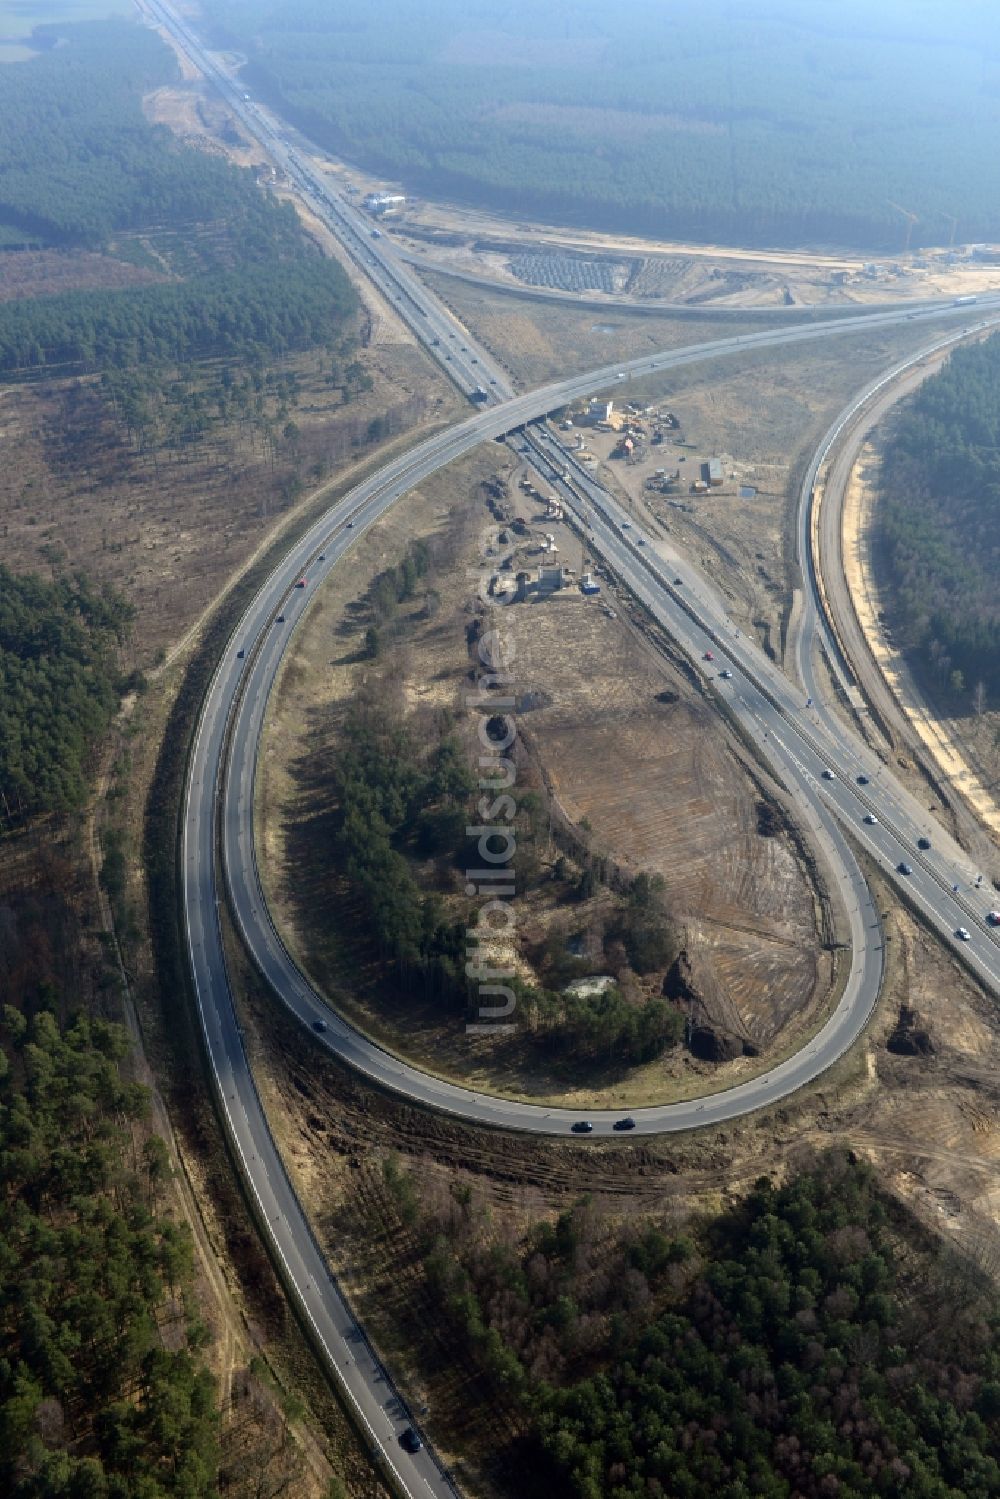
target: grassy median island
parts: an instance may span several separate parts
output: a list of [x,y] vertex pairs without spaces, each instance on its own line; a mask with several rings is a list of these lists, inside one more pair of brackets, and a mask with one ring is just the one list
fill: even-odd
[[[729,1085],[797,1044],[800,1026],[814,1024],[830,991],[833,963],[819,950],[812,883],[789,832],[697,690],[644,640],[643,625],[572,587],[503,608],[495,597],[522,570],[535,570],[545,537],[536,505],[488,448],[437,476],[363,536],[317,597],[282,672],[265,732],[258,785],[258,848],[268,899],[298,960],[333,1003],[371,1035],[436,1073],[515,1097],[617,1107]],[[477,874],[510,832],[512,887],[490,903],[491,881]],[[494,679],[493,635],[512,650],[511,686]],[[580,542],[561,527],[559,555],[579,561]],[[511,721],[515,738],[508,754],[487,754]]]

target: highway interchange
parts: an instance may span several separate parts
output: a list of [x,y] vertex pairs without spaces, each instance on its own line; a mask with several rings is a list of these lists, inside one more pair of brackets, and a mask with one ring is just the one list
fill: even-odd
[[[849,969],[837,1011],[797,1055],[751,1081],[699,1100],[633,1112],[637,1133],[656,1133],[721,1122],[778,1100],[821,1074],[860,1034],[878,995],[885,953],[880,920],[853,850],[861,847],[946,942],[964,924],[974,939],[961,947],[963,959],[989,990],[1000,994],[1000,944],[983,919],[986,902],[970,888],[975,876],[961,850],[938,832],[926,857],[914,851],[927,826],[926,811],[824,703],[820,693],[795,687],[733,623],[712,584],[656,538],[640,537],[614,499],[573,463],[542,420],[549,411],[630,378],[702,361],[917,319],[932,323],[962,317],[968,331],[1000,313],[1000,298],[983,298],[973,311],[942,305],[879,312],[711,341],[591,372],[525,395],[513,395],[503,372],[436,301],[349,204],[335,201],[295,149],[161,0],[147,0],[147,9],[161,21],[313,202],[347,249],[461,389],[486,395],[480,410],[466,421],[418,445],[336,503],[289,552],[250,604],[209,685],[190,757],[182,824],[183,906],[193,980],[212,1076],[236,1160],[290,1294],[391,1484],[407,1496],[458,1492],[429,1449],[407,1453],[399,1441],[411,1420],[331,1276],[270,1133],[245,1052],[229,982],[220,917],[219,846],[232,911],[251,955],[282,1000],[322,1044],[380,1086],[478,1123],[565,1137],[579,1113],[512,1102],[446,1084],[396,1058],[356,1033],[314,993],[283,947],[262,898],[254,851],[253,784],[268,693],[310,596],[360,533],[422,480],[487,439],[508,436],[548,476],[611,569],[687,653],[785,785],[833,881],[850,935]],[[798,655],[801,670],[810,671],[819,613],[808,615]],[[617,1114],[591,1113],[595,1133],[610,1133]],[[914,869],[909,877],[894,873],[903,861]]]

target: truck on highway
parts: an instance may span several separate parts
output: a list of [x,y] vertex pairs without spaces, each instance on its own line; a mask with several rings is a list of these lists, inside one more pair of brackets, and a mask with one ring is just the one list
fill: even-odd
[[475,389],[470,395],[469,399],[475,404],[484,404],[488,399],[488,392],[481,386]]
[[954,298],[953,305],[960,306],[974,305],[977,301],[977,296],[973,294],[966,294]]

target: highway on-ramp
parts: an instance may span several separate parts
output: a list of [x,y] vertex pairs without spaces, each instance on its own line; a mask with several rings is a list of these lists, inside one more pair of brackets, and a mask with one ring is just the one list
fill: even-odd
[[[590,311],[596,315],[609,312],[643,316],[653,316],[711,321],[772,319],[836,318],[857,313],[902,309],[918,311],[947,304],[950,298],[931,298],[893,299],[864,302],[801,302],[745,305],[712,302],[678,302],[663,298],[607,293],[586,293],[505,280],[463,269],[397,244],[393,246],[398,259],[422,273],[460,282],[487,293]],[[566,255],[570,253],[553,246],[541,249],[535,244],[523,253],[543,255]],[[600,256],[606,259],[632,259],[632,253],[626,249],[619,252],[610,247]],[[719,249],[720,258],[725,256],[725,250]]]
[[[919,387],[942,362],[944,355],[963,335],[949,334],[918,351],[857,394],[834,422],[808,468],[799,495],[798,546],[802,569],[809,574],[809,589],[802,617],[807,632],[796,642],[793,657],[798,677],[810,696],[816,693],[817,654],[809,649],[810,637],[818,639],[843,696],[869,735],[875,727],[890,745],[901,741],[934,783],[950,784],[950,792],[942,790],[962,843],[980,863],[980,872],[996,863],[996,851],[988,832],[974,812],[975,791],[964,787],[936,758],[878,664],[854,604],[845,569],[847,539],[842,535],[846,493],[862,444],[900,400]],[[937,841],[937,822],[928,817],[925,835]]]
[[[482,442],[534,421],[547,411],[623,377],[742,352],[748,340],[732,338],[580,376],[478,413],[459,426],[426,440],[341,500],[292,548],[247,609],[210,682],[190,759],[183,815],[182,889],[191,967],[211,1070],[238,1163],[290,1294],[357,1412],[358,1421],[406,1494],[451,1492],[450,1480],[427,1452],[405,1453],[398,1440],[410,1421],[328,1271],[270,1133],[242,1042],[229,980],[219,915],[221,891],[217,870],[217,807],[222,799],[222,831],[232,908],[252,954],[283,1000],[306,1024],[327,1026],[315,1037],[382,1086],[486,1124],[566,1135],[569,1115],[492,1098],[442,1083],[366,1041],[323,1005],[295,968],[273,928],[260,892],[253,855],[253,776],[261,719],[269,688],[308,596],[361,530],[430,474]],[[757,686],[766,661],[746,640],[726,643],[734,673],[731,706],[785,775],[827,857],[845,870],[852,943],[850,979],[835,1016],[800,1054],[749,1084],[697,1101],[634,1114],[639,1132],[682,1129],[727,1119],[772,1102],[819,1075],[860,1033],[878,991],[883,955],[877,914],[833,814],[853,820],[854,797],[846,780],[821,788],[820,754],[795,727],[793,689],[776,671]],[[697,602],[708,586],[693,578],[683,604],[652,550],[637,547],[613,514],[601,520],[604,549],[631,587],[662,614],[670,597],[677,607],[667,622],[697,655],[702,607],[713,640],[725,629],[724,611]],[[779,346],[809,336],[837,336],[841,324],[756,335],[753,340]],[[611,1129],[610,1116],[594,1116],[597,1129]],[[308,587],[295,588],[299,576],[309,577]]]
[[[399,1440],[411,1421],[327,1269],[268,1128],[245,1052],[230,987],[219,915],[222,894],[217,865],[220,832],[231,906],[251,953],[285,1003],[323,1043],[381,1086],[486,1125],[564,1135],[575,1115],[492,1098],[442,1083],[366,1041],[324,1006],[292,964],[271,922],[257,881],[253,847],[253,774],[267,694],[307,598],[360,531],[423,479],[483,441],[525,427],[564,403],[657,370],[913,320],[972,319],[1000,305],[1000,299],[983,298],[974,313],[948,306],[910,307],[719,339],[555,383],[543,391],[512,397],[502,371],[476,345],[347,205],[336,201],[264,114],[254,109],[252,123],[264,131],[292,177],[325,213],[356,263],[390,299],[449,375],[483,408],[468,421],[419,445],[340,501],[295,545],[252,602],[211,679],[192,749],[183,812],[182,863],[183,906],[194,985],[214,1084],[243,1179],[293,1300],[340,1385],[389,1482],[406,1495],[455,1493],[454,1484],[427,1448],[408,1453]],[[712,685],[782,778],[830,868],[839,874],[851,941],[850,970],[836,1014],[799,1054],[753,1081],[701,1100],[634,1112],[637,1132],[673,1130],[729,1119],[782,1097],[821,1073],[859,1035],[877,995],[884,954],[878,916],[843,829],[887,870],[912,833],[912,812],[903,800],[878,825],[863,824],[858,811],[874,804],[875,790],[856,782],[867,752],[806,713],[799,695],[754,645],[734,632],[712,587],[688,568],[682,586],[655,541],[642,546],[608,495],[590,494],[588,516],[595,546],[696,661],[709,641],[718,666],[733,675]],[[943,935],[955,917],[936,871],[919,867],[908,896]],[[991,988],[1000,988],[999,950],[979,925],[969,962]],[[203,50],[196,57],[251,128],[249,100],[232,98],[237,86]],[[197,51],[198,41],[160,0],[146,0],[149,10]],[[528,436],[544,451],[552,436],[536,425]],[[595,1132],[610,1131],[612,1115],[594,1114]],[[581,478],[561,481],[579,506]]]

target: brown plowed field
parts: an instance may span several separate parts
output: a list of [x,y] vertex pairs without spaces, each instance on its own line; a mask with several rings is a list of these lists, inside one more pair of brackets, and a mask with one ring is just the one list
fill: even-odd
[[[764,837],[756,826],[763,790],[720,719],[685,675],[654,650],[621,602],[610,619],[607,599],[584,598],[574,586],[551,598],[499,608],[493,616],[513,645],[518,728],[530,757],[572,824],[588,823],[591,852],[626,871],[664,874],[669,909],[686,947],[711,971],[711,992],[698,995],[713,1025],[754,1042],[765,1055],[789,1048],[800,1029],[816,1021],[833,981],[830,957],[820,949],[817,906],[810,878],[786,832]],[[258,846],[265,886],[288,944],[320,986],[371,1034],[436,1072],[511,1094],[583,1103],[605,1097],[598,1079],[570,1085],[542,1062],[493,1040],[470,1042],[461,1018],[415,993],[392,995],[358,945],[352,891],[330,863],[331,806],[321,770],[335,751],[344,706],[373,671],[364,649],[369,579],[401,558],[405,535],[448,533],[456,547],[447,572],[433,580],[441,605],[430,619],[416,606],[392,652],[392,676],[382,689],[400,693],[410,709],[461,711],[469,663],[465,632],[475,607],[469,568],[491,570],[507,551],[527,563],[538,550],[534,537],[501,545],[480,488],[497,464],[487,447],[410,496],[356,543],[349,568],[335,571],[297,636],[275,695],[260,762]],[[728,1084],[754,1065],[745,1057],[724,1065],[696,1062],[683,1047],[608,1083],[608,1099],[632,1104]],[[553,923],[587,924],[589,911],[555,905],[544,881],[525,898],[519,925],[541,938]],[[562,524],[538,519],[535,502],[524,499],[509,461],[504,469],[508,500],[539,535],[551,525],[563,561],[583,565],[579,542]],[[556,846],[540,851],[543,864],[556,864]],[[644,982],[647,994],[661,984],[662,972]]]
[[[811,886],[787,839],[762,837],[757,831],[757,790],[736,757],[716,715],[678,675],[670,673],[632,630],[574,592],[548,604],[511,608],[503,615],[517,645],[515,671],[518,693],[545,693],[553,703],[528,714],[524,721],[563,806],[573,821],[589,820],[597,843],[623,865],[664,875],[671,908],[691,943],[711,949],[714,972],[741,1020],[740,1031],[765,1044],[810,1002],[818,976],[815,912]],[[655,700],[668,685],[682,696],[669,706]]]

